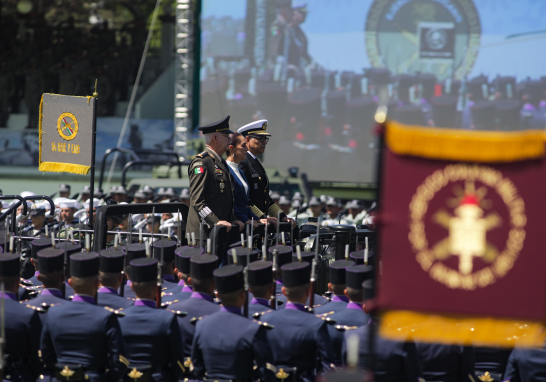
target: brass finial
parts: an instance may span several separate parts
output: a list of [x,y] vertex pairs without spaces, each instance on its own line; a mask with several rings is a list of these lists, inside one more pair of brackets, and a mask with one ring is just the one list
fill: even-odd
[[95,93],[94,91],[93,96],[94,98],[98,98],[97,87],[97,78],[95,81]]

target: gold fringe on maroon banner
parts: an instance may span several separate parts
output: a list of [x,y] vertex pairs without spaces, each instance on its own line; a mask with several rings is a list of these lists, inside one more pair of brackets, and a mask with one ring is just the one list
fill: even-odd
[[545,339],[545,330],[542,322],[523,320],[480,317],[454,316],[431,314],[409,311],[395,311],[382,312],[380,322],[380,335],[385,338],[402,341],[409,339],[421,342],[431,342],[448,344],[511,347],[517,346],[524,347],[543,347]]
[[396,154],[443,160],[474,162],[510,162],[541,158],[544,157],[546,133],[542,130],[531,130],[511,132],[481,131],[454,129],[445,129],[417,126],[407,126],[390,120],[386,125],[386,142],[389,149]]

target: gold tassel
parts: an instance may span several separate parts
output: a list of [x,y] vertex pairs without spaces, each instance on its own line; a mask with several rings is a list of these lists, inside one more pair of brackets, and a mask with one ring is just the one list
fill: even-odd
[[389,149],[396,154],[413,156],[441,160],[477,162],[509,162],[541,158],[544,156],[546,135],[543,130],[530,130],[514,132],[480,131],[473,131],[457,129],[444,129],[416,126],[408,126],[392,121],[388,121],[386,129],[386,142]]
[[545,340],[545,333],[542,322],[519,319],[509,319],[481,317],[454,316],[431,314],[409,311],[388,311],[381,314],[380,324],[380,335],[389,339],[403,341],[407,339],[423,342],[434,342],[447,344],[512,347],[516,346],[527,347],[542,347]]
[[90,166],[86,166],[82,165],[65,163],[49,162],[41,162],[39,166],[39,171],[46,172],[66,172],[83,175],[87,175],[90,170]]

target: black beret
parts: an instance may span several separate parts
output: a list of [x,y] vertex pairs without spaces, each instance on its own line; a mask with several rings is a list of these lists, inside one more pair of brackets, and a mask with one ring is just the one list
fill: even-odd
[[293,287],[305,285],[310,283],[311,267],[309,263],[305,262],[292,262],[287,264],[286,264],[281,267],[283,284],[286,287]]
[[[248,265],[247,264],[247,261],[248,249],[240,246],[228,250],[227,252],[228,258],[228,262],[229,264],[233,264],[233,258],[232,251],[234,250],[236,251],[237,259],[237,264],[244,266]],[[258,260],[259,255],[259,251],[254,249],[250,251],[250,255],[249,255],[251,263]]]
[[127,260],[128,265],[131,261],[139,258],[146,257],[146,245],[143,243],[134,243],[128,245],[126,250],[123,248],[124,251],[126,251],[127,259]]
[[4,253],[6,254],[0,254],[0,277],[5,277],[20,276],[20,254]]
[[158,261],[154,258],[147,258],[145,257],[136,259],[130,262],[130,278],[132,282],[149,282],[157,280],[158,271],[157,267]]
[[194,248],[194,247],[183,246],[185,247],[180,247],[175,250],[175,261],[176,267],[179,272],[186,274],[190,274],[190,259],[194,256],[202,255],[204,252],[202,248],[198,247]]
[[200,255],[194,256],[190,259],[190,277],[197,279],[208,279],[213,278],[213,273],[214,269],[218,268],[218,257],[214,255]]
[[104,250],[100,252],[100,260],[99,271],[109,273],[119,273],[123,271],[124,265],[124,252],[119,250]]
[[94,252],[80,252],[70,256],[70,273],[72,277],[78,277],[80,278],[93,276],[97,276],[99,272],[99,255]]
[[330,283],[335,284],[346,284],[346,269],[350,267],[354,266],[355,262],[348,260],[338,260],[329,264],[329,277]]
[[53,248],[50,246],[49,248],[45,248],[41,250],[37,253],[38,271],[43,274],[51,273],[57,271],[62,271],[64,266],[64,256],[65,250],[58,248]]
[[374,270],[372,266],[366,265],[360,264],[362,265],[356,265],[347,269],[346,272],[346,286],[351,288],[360,289],[362,286],[362,282],[370,279],[374,277]]
[[165,239],[161,239],[153,243],[152,247],[153,249],[153,257],[161,261],[161,253],[163,247],[163,262],[170,262],[175,260],[175,251],[177,247],[177,242],[172,240]]
[[248,280],[249,286],[257,286],[271,284],[273,281],[272,262],[265,260],[261,260],[259,261],[251,262],[248,267]]
[[215,284],[218,293],[228,293],[243,289],[244,287],[244,283],[243,266],[239,265],[230,265],[224,266],[221,268],[215,269],[213,272]]
[[31,258],[32,258],[36,259],[38,251],[52,246],[52,244],[51,239],[47,238],[42,238],[40,239],[36,239],[31,242]]

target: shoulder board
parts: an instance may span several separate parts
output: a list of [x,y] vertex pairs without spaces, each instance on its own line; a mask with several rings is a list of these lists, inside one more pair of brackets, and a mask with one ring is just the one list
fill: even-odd
[[33,291],[29,293],[30,298],[31,297],[35,297],[39,295],[39,292],[37,291]]
[[125,297],[126,299],[132,301],[136,301],[136,299],[134,298],[129,297]]
[[167,310],[170,312],[180,317],[185,317],[189,313],[181,311]]
[[20,280],[20,284],[24,286],[32,286],[33,284],[30,280],[21,278]]
[[269,309],[271,310],[267,310],[263,312],[257,312],[252,315],[252,316],[254,319],[258,319],[263,315],[264,315],[273,311],[273,310]]
[[45,309],[41,307],[37,307],[30,305],[26,304],[28,305],[25,305],[26,307],[36,311],[40,313],[44,313],[48,310],[45,310]]
[[337,320],[327,317],[322,317],[320,318],[328,324],[333,325],[337,323]]
[[171,296],[174,294],[172,293],[162,292],[161,295],[162,297],[167,296]]
[[173,301],[165,302],[161,303],[160,308],[163,308],[164,309],[168,307],[174,303],[178,301],[179,300],[177,300]]
[[195,325],[197,325],[195,324],[203,318],[201,317],[195,317],[191,318],[189,322],[191,323],[189,324]]
[[210,154],[206,151],[204,151],[200,153],[196,155],[195,154],[195,158],[204,158]]
[[263,327],[269,330],[274,329],[274,325],[272,325],[268,323],[256,320],[254,320],[252,321]]
[[353,330],[358,328],[358,326],[354,326],[340,325],[336,325],[335,328],[340,331],[342,331]]
[[[161,290],[163,291],[167,289],[169,289],[167,287],[163,287]],[[163,292],[163,293],[164,293],[165,292]]]
[[[306,311],[306,312],[313,313],[314,313],[314,312],[313,308],[306,306],[305,305]],[[315,305],[314,307],[321,306],[319,305]]]
[[316,314],[317,317],[321,318],[331,315],[335,313],[334,311],[330,311],[330,312],[320,314]]
[[127,315],[123,312],[120,311],[122,310],[121,308],[116,310],[109,307],[104,307],[105,309],[119,317],[123,317]]

